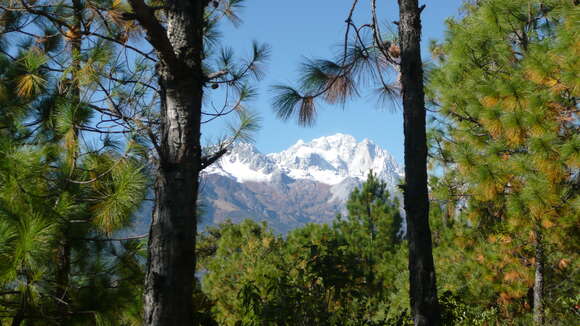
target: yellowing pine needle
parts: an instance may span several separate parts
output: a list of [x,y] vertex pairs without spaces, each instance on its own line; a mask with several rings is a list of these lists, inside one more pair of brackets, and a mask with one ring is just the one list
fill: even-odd
[[17,95],[23,97],[30,97],[34,95],[40,91],[44,86],[46,82],[42,77],[32,74],[26,74],[18,77],[17,91]]

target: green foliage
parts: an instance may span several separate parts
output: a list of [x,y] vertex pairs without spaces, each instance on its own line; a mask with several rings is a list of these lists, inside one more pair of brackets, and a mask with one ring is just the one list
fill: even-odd
[[518,1],[490,0],[466,7],[467,15],[459,21],[450,20],[447,41],[437,46],[439,65],[431,72],[429,92],[438,114],[432,116],[431,149],[434,164],[441,169],[442,175],[431,179],[434,197],[444,204],[446,220],[470,224],[475,230],[456,235],[455,244],[462,251],[443,257],[447,264],[455,264],[458,273],[442,274],[444,284],[454,284],[446,276],[475,271],[472,278],[485,280],[484,284],[472,284],[465,279],[466,297],[477,305],[494,304],[507,323],[530,323],[538,233],[543,235],[542,245],[546,247],[544,264],[546,270],[544,300],[548,322],[574,321],[571,305],[563,309],[554,303],[560,299],[575,296],[570,289],[578,286],[577,278],[578,266],[561,262],[576,261],[579,243],[576,236],[579,212],[573,198],[578,196],[577,164],[574,159],[574,143],[578,133],[577,112],[578,78],[570,78],[569,71],[578,71],[578,6],[566,1]]
[[[0,98],[0,117],[4,118],[0,131],[0,218],[0,323],[29,324],[34,320],[42,320],[45,325],[61,324],[65,319],[69,325],[136,325],[140,323],[141,308],[140,299],[143,275],[143,245],[135,240],[118,242],[108,240],[106,236],[120,231],[130,225],[131,218],[141,204],[147,185],[144,156],[138,153],[139,147],[134,139],[118,137],[118,143],[127,143],[127,151],[121,152],[107,138],[103,142],[95,141],[96,148],[89,147],[83,139],[82,129],[94,123],[94,112],[69,93],[63,92],[53,76],[46,73],[49,66],[47,57],[41,49],[32,47],[29,51],[21,51],[18,58],[11,60],[4,54],[0,61],[1,83],[7,94]],[[32,82],[20,76],[33,76]],[[36,83],[34,78],[42,78],[42,83]]]
[[[0,324],[29,325],[37,318],[49,325],[140,325],[143,272],[144,267],[143,244],[138,240],[124,239],[151,183],[148,169],[162,154],[160,150],[164,94],[158,82],[158,61],[155,51],[144,49],[143,34],[137,19],[127,19],[134,14],[127,0],[41,1],[0,1],[0,150],[3,159],[0,163],[0,282]],[[263,65],[270,54],[267,46],[254,43],[248,59],[237,59],[230,50],[217,51],[218,23],[224,17],[237,25],[240,21],[236,11],[244,5],[242,0],[211,1],[206,8],[202,75],[196,77],[204,88],[202,124],[235,112],[237,118],[217,144],[203,148],[202,168],[216,160],[236,140],[249,140],[259,124],[259,118],[247,109],[248,102],[254,98],[255,91],[249,84],[251,80],[263,78]],[[211,322],[204,294],[197,288],[197,318]],[[163,0],[145,2],[156,8],[154,13],[162,26],[167,24]],[[210,97],[219,98],[224,104],[215,106]]]
[[390,199],[384,183],[380,181],[371,173],[368,180],[361,188],[354,191],[348,202],[349,217],[340,217],[332,226],[311,224],[289,233],[285,239],[275,235],[264,226],[248,220],[240,224],[225,223],[204,233],[198,247],[201,268],[206,272],[203,278],[203,289],[215,303],[214,312],[218,321],[226,325],[260,325],[264,324],[293,325],[389,325],[390,321],[402,320],[407,303],[405,289],[406,273],[406,250],[401,247],[399,234],[401,223],[397,202]]
[[[159,107],[152,56],[138,49],[139,32],[134,21],[121,18],[131,10],[125,1],[84,0],[79,14],[70,2],[34,1],[43,14],[29,12],[16,1],[2,1],[0,24],[0,312],[0,324],[30,325],[40,318],[45,325],[140,325],[145,242],[137,240],[111,241],[129,226],[147,190],[148,151],[155,145]],[[548,324],[578,325],[578,242],[580,139],[578,130],[579,58],[578,38],[580,11],[574,1],[487,0],[465,5],[463,18],[448,21],[447,40],[431,46],[437,65],[429,70],[429,94],[434,110],[430,135],[431,165],[437,173],[431,179],[431,223],[444,325],[530,325],[537,232],[543,233],[545,252],[545,306]],[[195,292],[195,319],[202,325],[413,325],[409,312],[407,254],[398,199],[371,173],[366,183],[350,195],[345,216],[339,215],[333,225],[307,225],[283,237],[252,221],[209,228],[198,243],[199,264],[203,271]],[[328,103],[344,103],[364,86],[373,86],[382,99],[398,96],[397,63],[400,55],[396,42],[357,33],[335,60],[310,60],[303,65],[300,87],[276,86],[274,105],[283,120],[296,116],[300,124],[313,124],[319,98]],[[222,16],[237,24],[241,21],[235,12],[244,1],[212,1],[206,16],[204,72],[207,78],[205,93],[227,98],[223,107],[204,107],[204,123],[234,111],[240,119],[217,145],[203,150],[208,158],[238,139],[249,140],[260,120],[245,107],[255,94],[248,80],[262,78],[262,66],[269,54],[268,47],[254,43],[248,60],[236,60],[232,49],[217,50],[218,22]],[[163,6],[163,1],[148,1],[151,6]]]
[[[341,216],[331,225],[309,225],[292,231],[284,237],[277,236],[264,225],[248,220],[236,225],[229,222],[209,229],[202,236],[198,249],[203,275],[203,290],[213,303],[212,314],[221,325],[414,325],[408,310],[408,275],[406,241],[400,237],[400,218],[396,199],[391,199],[382,182],[370,173],[367,182],[353,191],[348,202],[348,216]],[[500,233],[485,233],[449,212],[445,206],[434,203],[431,210],[431,227],[433,231],[434,257],[441,274],[438,280],[443,325],[526,325],[532,321],[526,306],[529,286],[519,280],[530,278],[529,271],[523,270],[517,258],[507,262],[503,254],[516,239]],[[574,321],[573,314],[564,315],[560,312],[571,308],[575,299],[566,295],[572,288],[550,289],[561,298],[546,304],[552,315],[563,321]],[[564,286],[570,286],[569,266],[549,273],[550,277]],[[520,298],[514,296],[519,292],[523,292]],[[524,252],[532,250],[528,244]]]

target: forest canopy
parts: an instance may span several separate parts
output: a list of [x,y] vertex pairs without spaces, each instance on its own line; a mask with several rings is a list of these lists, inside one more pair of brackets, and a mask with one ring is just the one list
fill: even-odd
[[[356,26],[352,13],[362,5],[356,0],[346,14],[346,38],[336,59],[309,59],[302,65],[301,88],[279,85],[270,87],[274,114],[283,120],[295,117],[300,125],[314,126],[319,103],[346,105],[365,88],[380,91],[379,97],[402,104],[405,142],[405,175],[393,190],[371,170],[366,180],[351,192],[344,207],[329,224],[308,224],[281,235],[251,217],[237,224],[230,221],[197,229],[205,209],[201,193],[205,169],[220,160],[237,141],[250,141],[259,128],[259,117],[246,106],[254,96],[271,48],[256,42],[249,44],[249,57],[239,59],[220,35],[221,20],[238,25],[243,1],[135,0],[0,0],[0,326],[149,325],[574,325],[580,323],[580,220],[580,136],[578,119],[580,88],[580,9],[577,0],[494,0],[464,1],[461,16],[447,19],[445,39],[431,41],[430,58],[420,58],[421,19],[424,7],[415,0],[399,0],[398,34],[381,32],[375,0],[368,1],[371,22]],[[210,121],[231,115],[236,119],[215,142],[203,142],[201,133]],[[149,234],[135,234],[135,223],[152,220]]]

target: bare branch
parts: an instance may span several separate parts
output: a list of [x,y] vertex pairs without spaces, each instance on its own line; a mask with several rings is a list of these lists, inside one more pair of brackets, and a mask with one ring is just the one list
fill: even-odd
[[179,74],[183,72],[183,65],[181,65],[167,36],[165,28],[161,24],[155,15],[155,10],[145,4],[143,0],[128,0],[129,3],[134,11],[136,18],[144,29],[148,40],[155,49],[161,59],[173,73]]
[[146,234],[142,234],[140,235],[122,238],[76,238],[80,240],[91,241],[126,241],[142,239],[148,237],[149,235],[147,232]]
[[200,171],[203,170],[209,166],[214,163],[227,153],[227,148],[223,148],[218,151],[210,155],[202,157],[201,162],[201,166]]
[[207,79],[210,80],[215,79],[226,75],[230,72],[227,70],[222,70],[218,71],[211,73],[207,75]]
[[157,62],[157,60],[149,55],[149,54],[142,51],[132,46],[110,37],[94,32],[88,31],[87,31],[80,33],[84,35],[85,35],[98,37],[111,42],[121,45],[121,46],[131,50],[154,62]]

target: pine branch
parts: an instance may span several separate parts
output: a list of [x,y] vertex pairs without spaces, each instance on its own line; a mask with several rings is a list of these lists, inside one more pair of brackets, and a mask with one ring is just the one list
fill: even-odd
[[149,55],[149,54],[142,51],[137,48],[127,44],[119,41],[115,39],[102,34],[91,31],[85,31],[80,33],[83,35],[92,36],[93,36],[112,42],[118,44],[123,47],[131,50],[139,54],[149,60],[153,62],[157,62],[157,60]]
[[143,0],[127,0],[133,9],[137,20],[145,30],[148,40],[155,49],[162,61],[166,64],[168,69],[175,75],[183,74],[185,65],[180,64],[175,52],[167,36],[165,28],[161,24],[155,16],[155,11],[153,8],[146,5]]
[[149,236],[149,233],[145,233],[147,234],[142,234],[140,235],[122,238],[76,238],[76,240],[93,241],[125,241],[136,240],[145,238]]
[[218,71],[208,74],[206,78],[209,80],[215,79],[226,75],[230,72],[227,70],[221,70],[219,71]]

